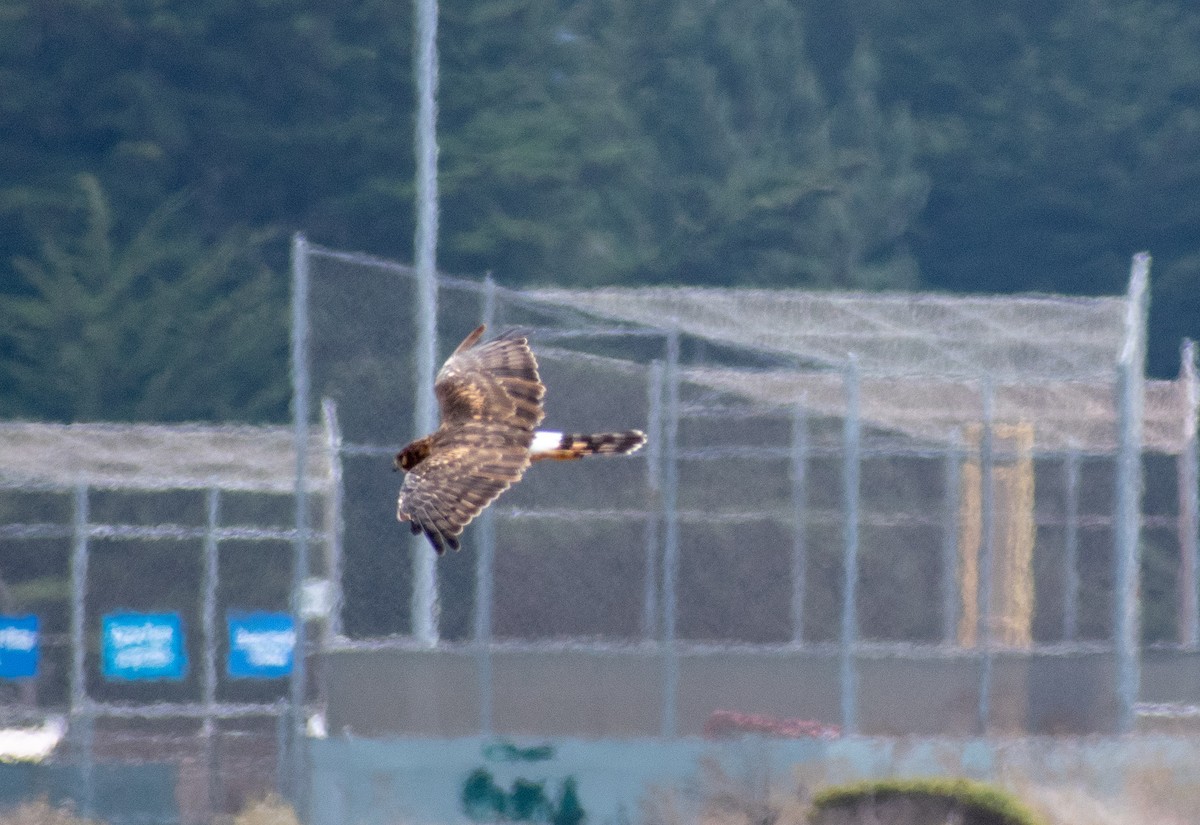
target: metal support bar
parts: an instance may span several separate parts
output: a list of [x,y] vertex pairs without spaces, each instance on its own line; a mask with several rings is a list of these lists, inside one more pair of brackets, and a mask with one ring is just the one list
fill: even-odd
[[89,507],[88,490],[85,483],[79,481],[74,491],[72,556],[71,561],[71,581],[72,595],[71,628],[72,661],[70,691],[70,712],[73,719],[84,712],[86,703],[85,658],[87,648],[85,634],[86,596],[86,585],[88,566],[88,529]]
[[664,373],[662,360],[653,360],[647,371],[647,445],[645,452],[647,486],[651,499],[648,504],[644,525],[644,560],[642,622],[643,638],[647,640],[659,639],[661,628],[659,606],[659,560],[661,533],[661,518],[654,505],[661,505],[660,497],[662,488],[661,443],[663,432],[663,411]]
[[494,563],[496,534],[494,513],[485,511],[480,517],[474,532],[474,539],[477,544],[477,553],[474,596],[474,617],[473,638],[477,663],[479,698],[479,726],[481,735],[491,735],[493,728],[493,677],[491,647],[493,639]]
[[491,272],[487,272],[484,277],[480,294],[480,323],[489,329],[493,329],[496,324],[498,291],[497,286]]
[[1192,649],[1200,645],[1200,560],[1200,477],[1200,452],[1197,445],[1197,411],[1200,406],[1200,382],[1197,377],[1196,347],[1193,341],[1187,338],[1181,348],[1181,365],[1179,379],[1183,397],[1183,446],[1177,460],[1178,494],[1179,500],[1177,532],[1180,556],[1178,636],[1180,644]]
[[677,330],[670,330],[666,338],[666,361],[664,377],[665,401],[663,435],[663,463],[662,496],[663,516],[662,617],[664,668],[661,731],[663,737],[675,737],[678,733],[677,706],[678,695],[679,667],[677,648],[677,593],[679,570],[679,530],[678,507],[679,470],[677,461],[679,418],[680,375],[680,338]]
[[202,677],[202,700],[204,715],[200,726],[206,770],[207,798],[210,813],[215,816],[219,807],[217,782],[218,766],[216,751],[218,729],[215,713],[217,685],[217,595],[219,576],[219,546],[217,534],[220,518],[220,490],[213,487],[206,492],[206,534],[203,545],[201,627],[203,646]]
[[1081,459],[1077,450],[1070,450],[1064,460],[1064,520],[1064,572],[1063,615],[1062,637],[1064,641],[1075,641],[1078,636],[1080,577],[1078,557],[1079,549],[1079,511]]
[[944,466],[944,489],[941,572],[942,617],[942,643],[948,645],[956,644],[957,638],[961,596],[959,581],[959,538],[963,454],[956,433],[952,443],[945,453]]
[[856,652],[858,629],[857,608],[861,450],[860,395],[860,379],[857,358],[851,355],[845,368],[844,379],[846,409],[843,424],[843,442],[842,493],[844,513],[843,536],[843,586],[840,643],[840,683],[842,728],[846,735],[858,734],[858,677],[856,663]]
[[995,558],[995,520],[996,514],[994,442],[994,388],[991,378],[987,377],[983,384],[982,398],[983,418],[980,445],[980,549],[977,603],[977,619],[976,638],[981,657],[979,681],[979,699],[977,709],[977,734],[986,735],[989,726],[994,655],[992,640],[992,601]]
[[309,334],[308,316],[309,282],[307,243],[302,234],[294,235],[292,250],[293,284],[292,307],[293,446],[295,454],[294,511],[293,574],[291,584],[291,609],[295,630],[295,643],[290,684],[289,752],[291,773],[290,798],[302,822],[307,819],[305,734],[306,646],[304,621],[301,614],[302,589],[309,570],[308,503],[307,488],[308,472],[310,377],[308,358]]
[[1117,668],[1118,732],[1133,732],[1135,721],[1135,707],[1140,687],[1140,630],[1139,601],[1141,508],[1143,485],[1141,448],[1142,442],[1144,372],[1150,255],[1141,252],[1134,256],[1128,295],[1125,331],[1126,338],[1118,363],[1118,446],[1115,506],[1114,634]]
[[[438,81],[438,63],[436,39],[438,16],[437,0],[414,0],[415,32],[414,70],[416,89],[416,203],[415,258],[418,294],[415,375],[416,399],[414,420],[415,438],[431,432],[436,428],[437,411],[434,390],[437,349],[437,294],[436,247],[438,228],[437,146],[436,137],[436,97]],[[438,589],[436,554],[422,535],[410,536],[413,577],[411,610],[412,634],[419,643],[432,647],[438,643],[437,599]]]
[[343,513],[344,484],[343,479],[343,443],[336,403],[332,398],[323,398],[321,403],[322,421],[330,470],[329,492],[326,499],[326,575],[329,581],[332,598],[329,615],[325,623],[324,637],[327,642],[342,637],[344,633],[343,615],[344,605],[344,533],[345,529]]
[[[494,566],[496,535],[494,509],[488,508],[480,515],[474,534],[477,548],[474,590],[474,619],[473,638],[475,649],[479,695],[479,729],[482,736],[489,736],[493,730],[493,675],[491,646],[493,638]],[[495,323],[496,303],[496,285],[489,273],[485,278],[481,301],[481,323],[491,328]]]
[[807,548],[806,539],[807,517],[807,484],[809,431],[807,411],[803,403],[797,403],[793,409],[790,472],[793,523],[792,527],[791,592],[791,624],[793,644],[800,645],[804,639],[805,598],[807,583]]
[[289,765],[287,760],[283,758],[289,748],[289,713],[284,713],[276,718],[275,729],[276,750],[280,757],[276,762],[276,788],[281,797],[287,798],[290,784],[288,779]]
[[72,595],[71,628],[72,661],[70,691],[70,722],[74,753],[81,773],[82,792],[80,802],[80,814],[86,818],[93,816],[95,795],[93,742],[94,722],[87,693],[85,668],[87,645],[85,633],[89,552],[88,540],[89,500],[87,484],[81,481],[76,484],[74,492],[73,523],[74,530],[71,559],[71,583]]

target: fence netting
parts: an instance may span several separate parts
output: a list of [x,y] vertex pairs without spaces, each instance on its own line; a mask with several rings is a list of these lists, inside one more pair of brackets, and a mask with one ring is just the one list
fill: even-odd
[[[42,793],[53,801],[70,800],[81,813],[114,822],[202,822],[292,785],[287,761],[289,705],[287,677],[247,678],[231,669],[232,617],[248,614],[290,615],[295,542],[295,455],[287,428],[200,425],[4,423],[0,427],[4,458],[0,490],[0,612],[6,621],[0,692],[0,746],[22,778],[5,782],[6,793]],[[328,466],[313,444],[311,537],[315,547],[323,543]],[[13,628],[36,620],[37,671],[12,678]],[[110,642],[117,621],[125,621],[133,658],[123,659]],[[162,631],[177,634],[169,644],[157,645],[149,637]]]
[[[436,309],[423,303],[414,271],[398,263],[297,243],[307,334],[295,370],[311,390],[307,439],[286,427],[0,424],[0,616],[37,616],[42,645],[36,678],[0,679],[5,723],[45,728],[60,786],[94,788],[93,809],[102,813],[111,788],[134,788],[150,809],[112,802],[115,819],[199,822],[274,788],[297,789],[296,726],[319,735],[332,677],[348,678],[337,653],[446,651],[450,672],[433,693],[370,684],[384,699],[361,712],[403,716],[388,730],[424,733],[695,734],[762,711],[839,726],[843,732],[918,733],[1027,729],[1059,712],[1031,687],[1017,706],[1000,700],[1008,684],[1034,684],[1028,654],[1052,656],[1086,685],[1108,682],[1131,709],[1129,615],[1137,616],[1135,645],[1187,652],[1197,649],[1196,370],[1189,345],[1177,380],[1144,380],[1145,300],[1135,275],[1129,294],[1110,298],[933,296],[718,289],[510,290],[483,278],[439,278]],[[547,387],[545,429],[580,432],[644,429],[647,447],[630,457],[539,463],[465,531],[462,550],[422,567],[429,546],[396,521],[395,451],[416,436],[418,330],[435,310],[438,365],[475,325],[526,331]],[[303,545],[317,603],[307,620],[310,656],[304,713],[291,703],[288,677],[240,678],[230,673],[231,620],[244,613],[295,614],[301,601],[294,590]],[[151,682],[106,674],[100,635],[108,616],[174,616],[184,637],[180,672]],[[417,712],[445,692],[455,704],[442,716]],[[531,679],[563,687],[526,698]],[[296,490],[306,490],[307,511],[298,515]]]
[[[855,633],[857,641],[972,645],[984,624],[993,642],[1018,646],[1112,639],[1116,461],[1123,442],[1136,437],[1145,472],[1143,535],[1146,587],[1162,596],[1149,611],[1142,632],[1150,642],[1181,638],[1174,576],[1180,562],[1178,465],[1187,454],[1187,382],[1146,381],[1142,421],[1122,424],[1118,361],[1129,337],[1143,336],[1129,298],[912,296],[682,288],[511,291],[481,279],[441,278],[437,296],[438,362],[478,323],[527,331],[547,387],[545,428],[572,431],[641,428],[649,434],[649,446],[632,458],[537,465],[464,534],[464,550],[437,563],[438,640],[599,641],[629,643],[674,638],[695,643],[789,645],[838,641],[842,638],[847,552],[856,556]],[[309,251],[314,397],[332,399],[340,432],[344,510],[341,630],[349,640],[403,637],[412,633],[412,554],[425,551],[392,516],[400,477],[391,472],[391,455],[412,437],[417,315],[421,310],[414,271],[394,263],[312,247]]]

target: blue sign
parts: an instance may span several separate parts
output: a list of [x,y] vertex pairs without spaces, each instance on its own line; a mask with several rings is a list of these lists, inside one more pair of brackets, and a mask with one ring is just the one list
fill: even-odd
[[181,680],[186,672],[187,662],[183,636],[182,620],[178,614],[152,614],[124,613],[107,615],[102,618],[103,638],[103,673],[106,678],[114,680]]
[[39,648],[38,619],[34,614],[21,616],[0,616],[0,678],[13,679],[24,679],[36,676],[38,664]]
[[291,675],[296,638],[296,633],[292,615],[285,613],[253,612],[230,612],[227,617],[229,632],[229,653],[227,663],[228,675],[232,678],[280,678]]

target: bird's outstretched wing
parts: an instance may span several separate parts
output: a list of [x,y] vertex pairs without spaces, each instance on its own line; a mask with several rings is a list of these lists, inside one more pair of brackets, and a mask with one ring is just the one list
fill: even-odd
[[529,449],[536,428],[544,416],[542,404],[545,389],[538,374],[536,361],[524,336],[511,332],[478,346],[484,327],[479,327],[466,338],[438,373],[435,389],[441,412],[441,425],[431,437],[429,455],[407,473],[400,492],[397,514],[400,521],[409,521],[414,533],[424,532],[439,555],[448,546],[456,550],[463,528],[503,491],[520,479],[530,463]]
[[546,391],[538,375],[537,363],[525,337],[515,331],[509,331],[481,345],[476,345],[485,328],[481,325],[463,341],[443,366],[436,377],[435,392],[441,413],[441,426],[445,427],[468,421],[486,421],[515,433],[527,432],[531,441],[533,432],[545,415],[541,404]]
[[428,458],[408,473],[400,490],[398,518],[410,522],[413,533],[424,532],[439,555],[448,547],[458,549],[458,538],[469,523],[502,492],[519,480],[530,464],[526,440],[481,422],[468,422],[446,431],[444,440],[432,450]]

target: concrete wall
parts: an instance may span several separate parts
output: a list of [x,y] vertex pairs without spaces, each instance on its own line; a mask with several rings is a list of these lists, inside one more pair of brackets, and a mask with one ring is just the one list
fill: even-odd
[[0,811],[42,798],[54,805],[71,805],[77,813],[114,825],[177,825],[181,819],[177,798],[178,774],[176,766],[168,764],[123,764],[101,763],[92,768],[91,810],[85,810],[89,801],[83,772],[77,766],[58,764],[0,763]]
[[310,825],[447,825],[470,822],[463,803],[469,780],[484,775],[499,797],[511,796],[519,787],[542,794],[551,810],[558,806],[567,779],[573,782],[589,824],[640,822],[640,805],[669,789],[703,788],[703,778],[716,767],[737,782],[777,794],[866,778],[926,776],[964,776],[986,780],[1016,780],[1079,788],[1101,798],[1121,793],[1127,785],[1151,780],[1163,794],[1200,785],[1200,741],[1195,738],[1151,737],[983,740],[971,739],[845,739],[837,741],[744,739],[726,742],[685,739],[531,739],[501,740],[468,737],[449,739],[402,738],[377,741],[341,738],[312,741],[313,803]]
[[[404,735],[454,737],[481,733],[481,697],[487,695],[484,674],[491,672],[491,732],[508,735],[600,737],[656,736],[662,731],[665,661],[651,648],[623,648],[608,650],[510,648],[493,650],[487,663],[470,647],[444,647],[434,650],[345,650],[325,654],[329,730],[368,736]],[[680,655],[676,708],[679,736],[700,735],[708,715],[719,709],[804,718],[839,725],[842,720],[837,650],[773,650],[760,647],[686,651]],[[912,650],[907,655],[862,653],[857,659],[859,729],[861,734],[888,736],[969,736],[977,734],[981,659],[967,650]],[[998,653],[993,663],[988,732],[992,734],[1104,734],[1114,732],[1117,709],[1113,655],[1102,651],[1057,654],[1026,652]],[[1144,701],[1200,703],[1200,653],[1184,651],[1146,651],[1141,696]]]

